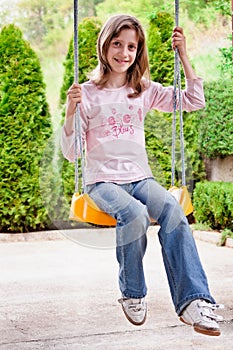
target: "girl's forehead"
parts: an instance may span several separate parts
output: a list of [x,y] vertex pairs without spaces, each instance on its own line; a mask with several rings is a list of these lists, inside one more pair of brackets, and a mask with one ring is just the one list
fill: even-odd
[[135,29],[131,28],[125,28],[121,29],[117,34],[113,36],[113,40],[114,38],[131,39],[129,40],[134,41],[138,42],[138,35]]

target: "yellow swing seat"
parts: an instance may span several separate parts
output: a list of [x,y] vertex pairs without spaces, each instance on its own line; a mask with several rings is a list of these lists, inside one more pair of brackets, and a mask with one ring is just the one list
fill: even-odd
[[69,215],[70,220],[72,220],[80,222],[85,222],[94,224],[102,226],[116,226],[116,220],[112,217],[100,209],[95,203],[89,196],[87,193],[80,194],[78,193],[74,193],[72,197],[70,212],[70,217]]
[[172,186],[169,190],[170,193],[174,196],[181,206],[185,215],[186,216],[190,215],[193,211],[193,206],[191,200],[191,198],[186,186],[182,186],[179,188],[175,186]]
[[[93,224],[101,226],[105,226],[114,227],[116,226],[116,219],[115,219],[100,209],[90,197],[87,193],[80,194],[75,192],[72,197],[69,219],[80,222],[84,222]],[[186,186],[182,186],[179,188],[173,185],[168,191],[174,196],[181,206],[185,215],[188,216],[193,212],[193,207],[189,193]],[[155,220],[150,220],[153,222]]]

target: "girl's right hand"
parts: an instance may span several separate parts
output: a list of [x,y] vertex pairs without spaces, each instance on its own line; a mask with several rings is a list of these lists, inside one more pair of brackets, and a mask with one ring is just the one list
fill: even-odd
[[76,109],[77,103],[80,103],[81,101],[81,85],[79,84],[73,83],[67,92],[67,101],[66,116],[69,117],[74,115]]

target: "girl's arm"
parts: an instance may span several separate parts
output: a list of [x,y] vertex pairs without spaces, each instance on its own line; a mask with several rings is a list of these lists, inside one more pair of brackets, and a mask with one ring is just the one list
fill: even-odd
[[186,39],[184,35],[183,30],[181,27],[177,27],[173,30],[172,39],[172,46],[173,50],[176,48],[178,48],[180,59],[181,60],[185,75],[186,79],[196,79],[198,78],[193,68],[192,67],[187,54],[186,45]]
[[[75,127],[75,119],[74,121],[75,112],[77,104],[81,102],[81,86],[78,84],[73,84],[69,89],[67,93],[66,115],[64,124],[62,129],[61,140],[61,149],[63,154],[65,158],[72,162],[76,161],[75,160],[75,135],[74,131]],[[79,154],[79,149],[78,152]]]

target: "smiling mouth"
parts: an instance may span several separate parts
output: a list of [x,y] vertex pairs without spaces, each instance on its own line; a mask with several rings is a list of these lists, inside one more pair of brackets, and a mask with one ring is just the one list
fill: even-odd
[[115,61],[120,64],[128,63],[130,61],[125,60],[121,60],[121,59],[114,58]]

